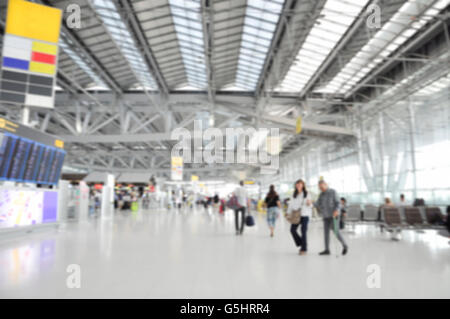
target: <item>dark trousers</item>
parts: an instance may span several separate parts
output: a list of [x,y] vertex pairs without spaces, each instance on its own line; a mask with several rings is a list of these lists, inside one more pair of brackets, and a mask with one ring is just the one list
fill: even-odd
[[[242,207],[235,210],[235,225],[236,231],[237,231],[242,234],[244,229],[245,221],[246,208],[244,207]],[[241,211],[240,226],[239,223],[239,214]]]
[[339,223],[339,227],[340,229],[344,229],[345,227],[345,217],[343,213],[340,214]]
[[[296,246],[301,248],[301,251],[307,251],[307,232],[309,220],[309,217],[301,217],[300,223],[298,224],[292,224],[291,226],[291,230],[290,230],[294,240]],[[301,237],[298,233],[297,230],[300,225],[301,225]]]

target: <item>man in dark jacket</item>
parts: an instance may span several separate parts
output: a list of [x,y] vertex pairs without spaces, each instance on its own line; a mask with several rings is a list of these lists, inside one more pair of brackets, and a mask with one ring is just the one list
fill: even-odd
[[321,180],[319,183],[319,189],[322,191],[317,201],[314,205],[319,211],[322,215],[324,224],[324,228],[325,250],[319,254],[322,255],[329,255],[330,253],[329,247],[330,235],[329,236],[330,230],[334,228],[334,232],[337,238],[343,246],[342,254],[344,255],[348,252],[348,247],[344,239],[339,231],[339,227],[334,227],[334,222],[337,222],[337,218],[339,217],[339,201],[335,190],[329,188],[325,181]]
[[446,221],[446,226],[449,233],[450,233],[450,206],[447,206],[447,211],[446,209],[447,214]]

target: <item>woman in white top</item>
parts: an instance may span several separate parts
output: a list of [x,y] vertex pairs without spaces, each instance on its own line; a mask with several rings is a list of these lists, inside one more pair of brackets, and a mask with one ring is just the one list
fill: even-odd
[[[292,224],[290,230],[294,240],[296,246],[300,248],[299,255],[305,255],[307,251],[307,232],[309,220],[312,215],[312,203],[310,195],[307,190],[304,181],[300,179],[295,184],[295,189],[294,193],[289,202],[289,205],[287,213],[290,214],[294,210],[301,209],[301,219],[299,224]],[[301,224],[301,236],[298,234],[297,229]]]

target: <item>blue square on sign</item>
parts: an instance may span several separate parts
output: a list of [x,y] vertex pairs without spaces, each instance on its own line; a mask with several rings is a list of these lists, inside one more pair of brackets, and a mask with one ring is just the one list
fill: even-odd
[[7,57],[3,57],[3,66],[6,67],[24,70],[28,70],[29,68],[29,61],[25,60],[18,59]]

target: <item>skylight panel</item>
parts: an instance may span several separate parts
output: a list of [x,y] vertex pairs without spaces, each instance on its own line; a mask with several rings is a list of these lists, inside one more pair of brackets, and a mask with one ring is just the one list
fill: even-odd
[[[275,89],[275,91],[286,92],[301,92],[315,73],[320,67],[327,57],[359,15],[368,2],[368,0],[328,0],[324,6],[319,17],[307,37],[302,47],[299,51],[294,62],[281,83]],[[326,31],[331,29],[332,32]]]
[[203,30],[200,11],[201,11],[201,4],[199,0],[169,0],[169,3],[171,10],[182,57],[184,64],[189,86],[199,89],[203,89],[207,86],[207,82],[204,47]]
[[84,60],[80,58],[78,54],[74,52],[68,44],[66,39],[62,35],[59,45],[63,50],[81,69],[92,79],[94,83],[93,84],[97,87],[101,87],[105,88],[107,87],[103,81],[96,74],[84,61]]
[[[450,89],[450,74],[446,76],[445,76],[418,91],[413,95],[416,96],[427,96],[438,93],[438,92],[442,91],[448,94],[448,90]],[[446,89],[446,91],[443,90]]]
[[284,0],[248,0],[247,5],[242,38],[237,72],[236,77],[235,86],[251,91],[255,90],[257,84],[276,28],[283,6]]
[[[445,0],[439,1],[423,13],[423,9],[435,2],[434,0],[422,0],[419,6],[416,0],[409,0],[398,11],[351,60],[344,67],[326,86],[315,90],[322,93],[344,94],[351,90],[355,85],[382,62],[384,58],[388,57],[411,37],[419,31],[426,23],[440,12],[444,8],[448,5],[449,1]],[[410,17],[417,17],[421,17],[413,21]]]
[[111,35],[115,43],[125,58],[127,59],[128,63],[136,76],[142,87],[148,87],[155,89],[157,86],[155,81],[151,75],[142,56],[135,46],[132,40],[132,37],[116,9],[114,3],[110,0],[92,0],[92,7],[97,13]]

